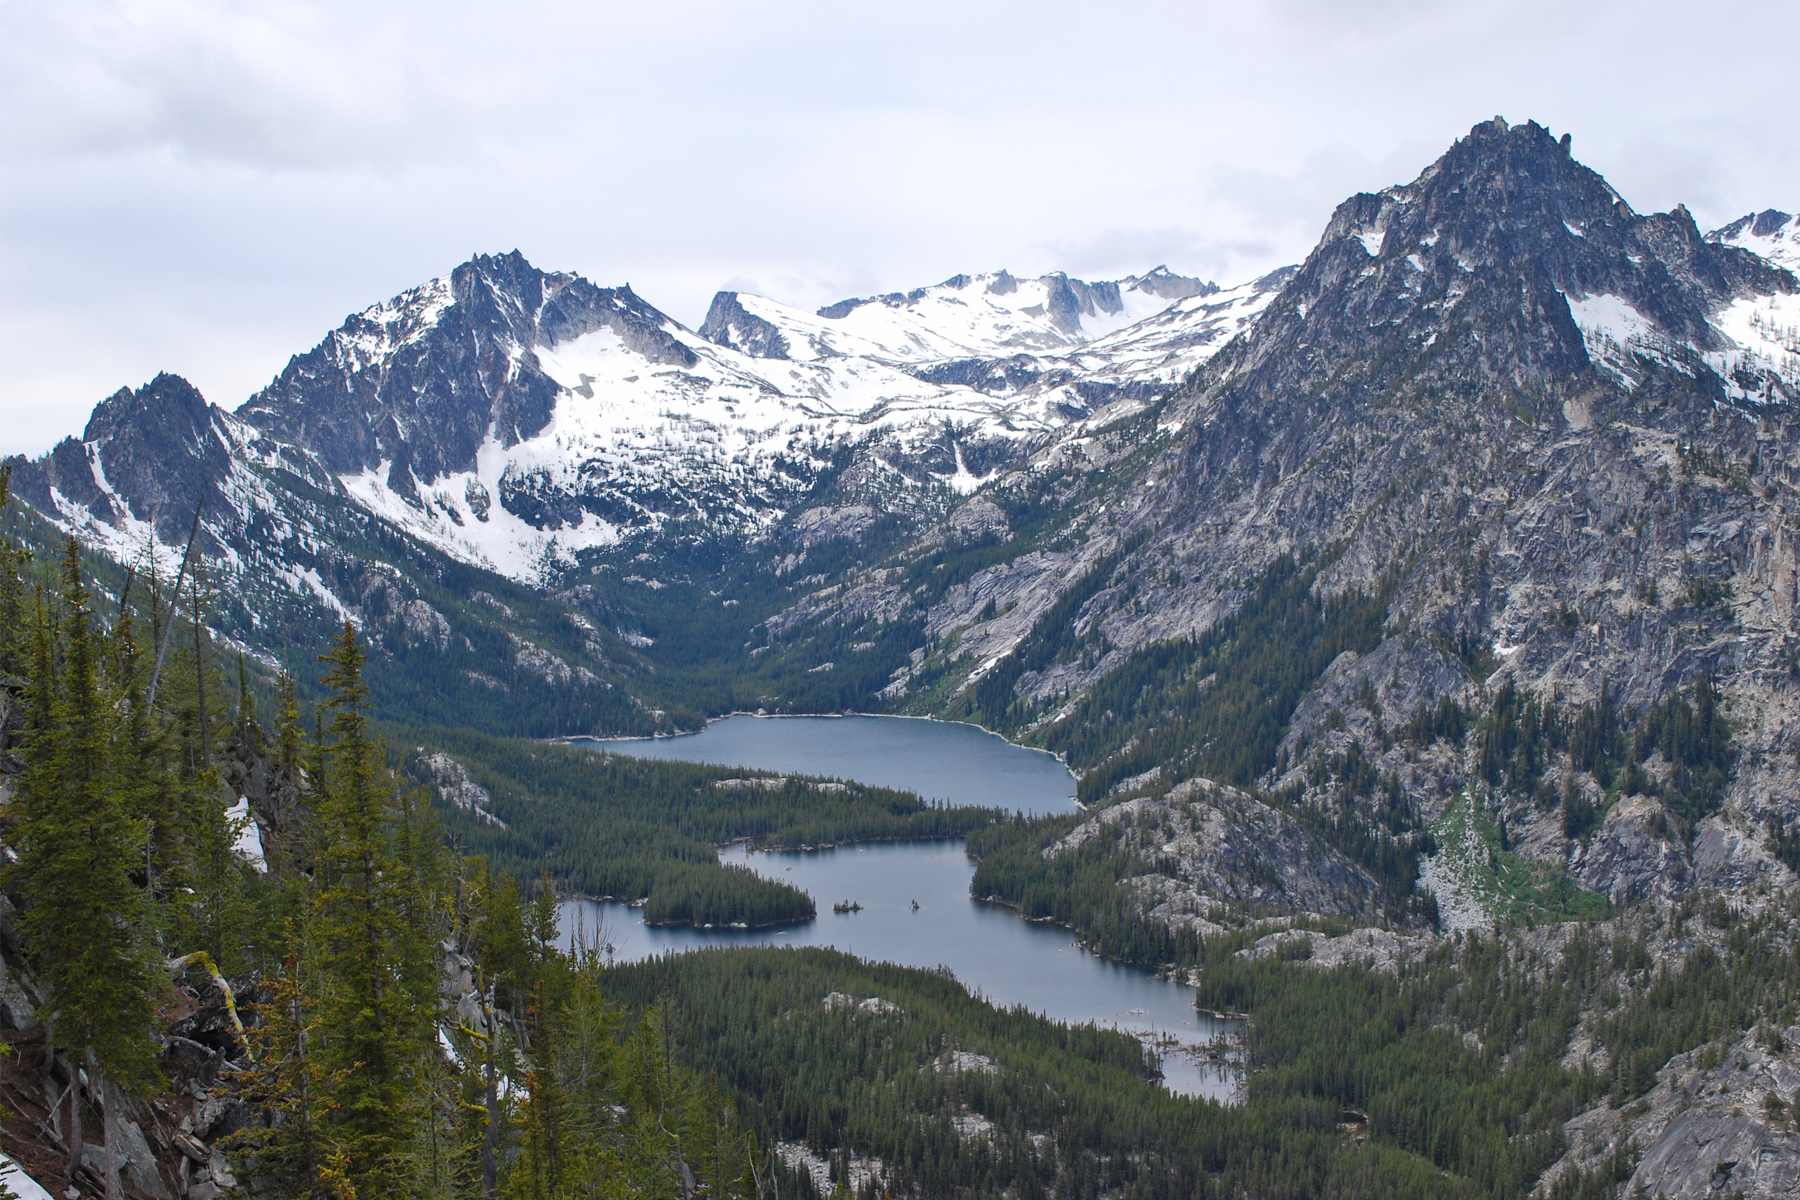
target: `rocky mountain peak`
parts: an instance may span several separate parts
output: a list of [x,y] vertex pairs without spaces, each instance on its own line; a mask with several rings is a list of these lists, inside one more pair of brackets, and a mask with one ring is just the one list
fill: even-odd
[[1800,272],[1800,218],[1772,208],[1758,213],[1748,214],[1707,235],[1707,240],[1742,247],[1791,272]]
[[697,359],[675,334],[680,327],[626,287],[602,288],[575,274],[541,272],[516,250],[504,255],[477,255],[445,276],[350,317],[313,350],[293,358],[275,380],[238,410],[244,421],[314,452],[336,473],[384,472],[387,486],[403,497],[453,472],[472,470],[481,446],[491,439],[508,448],[544,430],[563,387],[543,371],[535,352],[605,329],[652,363],[691,367]]
[[706,317],[698,331],[701,336],[714,343],[758,358],[785,359],[789,357],[790,343],[777,324],[746,309],[737,292],[720,291],[714,297]]
[[1213,295],[1221,290],[1220,285],[1215,282],[1180,275],[1169,270],[1166,265],[1159,265],[1150,271],[1138,276],[1132,276],[1120,281],[1119,286],[1126,291],[1137,291],[1172,301],[1197,296]]
[[1684,207],[1665,214],[1637,215],[1599,175],[1570,157],[1568,142],[1531,121],[1514,127],[1497,120],[1478,125],[1411,183],[1349,198],[1333,215],[1316,249],[1247,339],[1212,362],[1213,380],[1231,379],[1233,389],[1271,387],[1263,401],[1331,388],[1342,396],[1388,388],[1401,379],[1465,394],[1536,388],[1543,399],[1614,383],[1631,391],[1653,365],[1692,372],[1690,359],[1715,354],[1714,370],[1742,395],[1793,388],[1778,372],[1737,379],[1739,344],[1717,322],[1732,303],[1800,289],[1792,275],[1739,247],[1705,239]]
[[1057,270],[1035,278],[1018,278],[1006,270],[983,274],[957,274],[933,286],[839,301],[807,315],[765,298],[737,292],[717,293],[699,333],[713,343],[759,358],[807,360],[837,355],[866,354],[891,362],[908,364],[996,358],[1061,351],[1115,334],[1186,299],[1218,293],[1217,283],[1184,276],[1161,265],[1142,275],[1090,282]]
[[229,433],[221,437],[221,426],[231,419],[207,401],[193,385],[179,375],[161,373],[140,388],[122,388],[95,406],[81,439],[67,438],[38,460],[13,459],[15,491],[47,514],[84,509],[95,520],[121,526],[133,518],[154,525],[159,536],[170,542],[186,536],[197,499],[212,492],[230,469]]

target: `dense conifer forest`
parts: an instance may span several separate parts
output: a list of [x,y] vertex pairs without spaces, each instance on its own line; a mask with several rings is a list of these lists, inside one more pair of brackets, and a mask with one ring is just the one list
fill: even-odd
[[[57,563],[35,562],[11,544],[0,549],[0,659],[19,775],[0,832],[17,857],[4,870],[6,945],[37,1000],[7,1039],[6,1102],[30,1107],[35,1126],[7,1116],[6,1146],[41,1178],[112,1197],[166,1194],[172,1186],[283,1197],[524,1197],[759,1194],[773,1168],[713,1084],[672,1064],[666,1028],[652,1006],[630,1014],[605,999],[597,950],[559,946],[553,887],[523,887],[483,859],[448,850],[425,792],[402,783],[370,727],[363,647],[348,623],[319,672],[326,701],[304,716],[291,681],[282,679],[272,711],[260,714],[242,664],[223,660],[204,627],[204,599],[130,576],[116,597],[97,598],[72,539]],[[228,815],[226,779],[250,769],[273,816],[264,826],[264,870],[239,851],[244,820]],[[168,1152],[145,1162],[146,1137]],[[210,1152],[187,1128],[214,1138]]]
[[746,839],[766,849],[836,845],[843,842],[958,837],[999,817],[993,810],[931,805],[908,793],[835,781],[788,778],[703,765],[640,759],[580,747],[530,742],[463,731],[402,730],[395,737],[452,753],[493,797],[495,821],[451,810],[445,824],[462,846],[523,877],[548,872],[562,890],[591,897],[646,901],[645,918],[652,923],[759,926],[812,918],[814,901],[793,887],[718,862],[717,845]]

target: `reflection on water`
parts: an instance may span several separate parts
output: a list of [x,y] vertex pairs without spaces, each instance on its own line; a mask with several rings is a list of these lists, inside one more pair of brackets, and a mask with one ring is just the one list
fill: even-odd
[[[1108,963],[1074,945],[1070,931],[1024,920],[1011,910],[972,901],[968,888],[974,867],[958,841],[854,846],[815,852],[749,853],[743,845],[726,849],[721,858],[792,883],[812,895],[821,913],[815,921],[789,927],[744,931],[646,927],[639,911],[617,904],[572,900],[562,910],[566,938],[580,926],[591,943],[598,929],[620,962],[708,945],[806,945],[834,947],[866,959],[927,968],[947,966],[969,990],[1002,1007],[1017,1005],[1069,1024],[1092,1021],[1156,1042],[1173,1039],[1162,1060],[1167,1087],[1182,1094],[1227,1099],[1235,1073],[1195,1054],[1230,1026],[1200,1015],[1193,1007],[1193,991],[1140,970]],[[860,912],[833,915],[831,904],[848,900],[864,906]]]
[[653,739],[570,739],[571,744],[593,746],[633,756],[835,777],[913,792],[928,799],[1008,808],[1033,815],[1075,812],[1076,780],[1059,760],[1046,752],[1019,747],[973,725],[885,716],[801,717],[759,717],[741,714],[715,721],[700,733]]

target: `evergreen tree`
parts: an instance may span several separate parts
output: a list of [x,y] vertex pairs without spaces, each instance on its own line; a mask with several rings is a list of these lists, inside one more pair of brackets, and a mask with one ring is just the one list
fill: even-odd
[[355,1197],[401,1197],[418,1193],[418,1131],[427,1111],[424,1055],[432,1053],[434,987],[431,928],[413,908],[419,883],[401,856],[403,816],[382,750],[367,731],[367,688],[362,679],[363,654],[348,621],[326,662],[332,719],[315,796],[318,832],[307,941],[313,946],[323,1072],[334,1092],[326,1130],[344,1187]]
[[266,984],[270,994],[260,1008],[261,1019],[254,1036],[256,1071],[247,1094],[266,1111],[266,1123],[245,1133],[240,1145],[256,1155],[258,1173],[273,1194],[298,1200],[325,1200],[330,1196],[322,1175],[324,1156],[318,1130],[322,1102],[328,1104],[330,1081],[323,1077],[318,1053],[319,1021],[309,1004],[304,965],[304,941],[298,929],[291,922],[286,929],[286,949],[281,971]]
[[119,1196],[114,1087],[144,1087],[157,1081],[153,1033],[156,1010],[147,898],[130,876],[143,860],[143,825],[127,818],[123,770],[135,755],[118,713],[126,697],[106,695],[89,596],[83,582],[78,546],[71,537],[64,554],[60,621],[55,631],[43,604],[36,619],[32,692],[33,724],[27,744],[28,766],[20,781],[16,807],[21,819],[16,842],[19,858],[9,882],[28,902],[19,922],[32,968],[47,987],[46,1017],[54,1044],[98,1073],[107,1119],[107,1192]]
[[[29,623],[28,601],[21,571],[30,558],[28,550],[12,545],[10,538],[0,539],[0,674],[19,676],[25,672],[30,645],[26,634]],[[0,512],[9,505],[11,465],[0,466]]]

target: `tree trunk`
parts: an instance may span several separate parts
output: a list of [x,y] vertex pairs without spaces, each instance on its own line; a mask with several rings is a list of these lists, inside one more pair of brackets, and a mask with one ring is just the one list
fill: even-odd
[[497,1052],[498,1030],[493,1011],[493,989],[491,984],[483,1002],[483,1015],[487,1023],[486,1056],[485,1068],[486,1084],[484,1099],[486,1107],[486,1120],[481,1157],[482,1183],[482,1200],[495,1200],[497,1193],[497,1158],[499,1127],[499,1102],[497,1072]]
[[77,1172],[82,1167],[83,1135],[80,1101],[81,1087],[80,1068],[73,1056],[69,1056],[70,1082],[68,1093],[69,1099],[69,1128],[66,1139],[69,1149],[68,1175],[72,1186]]
[[105,1200],[125,1200],[120,1177],[118,1115],[117,1093],[112,1081],[101,1073],[92,1051],[87,1055],[90,1080],[97,1084],[98,1098],[101,1107],[103,1146],[103,1168]]

